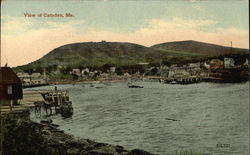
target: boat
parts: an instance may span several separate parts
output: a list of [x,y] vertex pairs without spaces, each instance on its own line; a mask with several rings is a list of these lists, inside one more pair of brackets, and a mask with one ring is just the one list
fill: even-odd
[[56,108],[56,110],[58,113],[65,114],[73,114],[73,110],[72,103],[71,101],[66,101],[62,102],[59,106],[59,107]]
[[133,85],[131,85],[127,87],[131,88],[145,88],[143,86]]
[[249,80],[249,70],[247,68],[241,67],[236,67],[232,68],[222,68],[212,69],[209,75],[210,75],[209,77],[205,79],[206,81],[210,82],[227,83],[233,83],[244,82]]
[[171,82],[169,83],[171,84],[177,84],[177,81],[173,81]]
[[55,87],[55,91],[45,92],[47,93],[42,93],[43,99],[44,97],[45,103],[46,103],[51,106],[55,106],[55,110],[57,113],[66,114],[73,114],[73,108],[72,103],[69,99],[69,95],[68,91],[58,91]]
[[184,78],[169,79],[165,79],[167,80],[163,81],[167,84],[183,84],[181,85],[189,84],[198,83],[202,81],[202,78],[201,77],[191,76],[190,77]]
[[145,88],[143,86],[135,85],[134,85],[130,82],[126,85],[130,88]]
[[105,88],[101,86],[99,86],[94,87],[98,89],[101,88]]
[[45,86],[49,85],[49,83],[35,84],[25,84],[24,82],[23,87],[24,88],[29,88],[38,87]]

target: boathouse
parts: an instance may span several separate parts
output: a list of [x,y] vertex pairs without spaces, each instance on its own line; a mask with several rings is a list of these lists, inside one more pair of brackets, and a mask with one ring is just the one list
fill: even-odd
[[22,82],[18,77],[14,71],[9,67],[0,67],[0,106],[5,105],[9,105],[9,106],[18,104],[18,100],[23,98],[23,95]]

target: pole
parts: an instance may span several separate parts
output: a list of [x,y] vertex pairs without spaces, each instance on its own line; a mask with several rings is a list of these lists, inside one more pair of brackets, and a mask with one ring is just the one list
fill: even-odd
[[232,44],[232,40],[231,42],[231,54],[233,50],[232,49],[233,49]]
[[0,48],[0,68],[1,66],[1,58],[2,60],[1,53],[1,45]]
[[1,66],[1,46],[0,48],[0,68]]
[[44,66],[43,71],[43,78],[46,84],[47,84],[46,69]]
[[3,141],[4,137],[4,132],[3,134],[4,130],[4,124],[3,120],[4,122],[1,112],[1,107],[0,110],[0,155],[3,155],[3,143],[4,139]]

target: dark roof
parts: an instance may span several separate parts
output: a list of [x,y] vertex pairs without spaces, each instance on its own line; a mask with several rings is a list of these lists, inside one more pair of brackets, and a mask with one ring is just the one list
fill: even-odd
[[0,82],[1,86],[3,84],[17,84],[22,83],[21,81],[13,70],[9,67],[1,67],[0,70]]

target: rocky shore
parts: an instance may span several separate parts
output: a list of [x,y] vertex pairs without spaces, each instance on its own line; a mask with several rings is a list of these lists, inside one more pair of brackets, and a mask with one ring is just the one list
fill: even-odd
[[62,130],[58,129],[58,125],[54,124],[51,122],[44,121],[40,123],[37,123],[30,120],[16,119],[5,119],[5,125],[4,150],[4,155],[18,155],[22,154],[43,155],[152,155],[154,154],[141,150],[137,149],[131,150],[126,150],[124,147],[111,145],[110,144],[100,143],[87,139],[76,139],[71,135],[67,134]]

